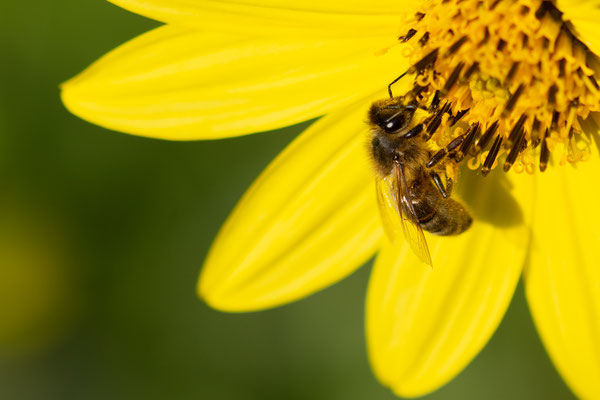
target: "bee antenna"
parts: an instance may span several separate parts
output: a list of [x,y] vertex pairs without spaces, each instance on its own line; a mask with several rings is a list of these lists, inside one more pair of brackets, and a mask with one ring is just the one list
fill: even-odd
[[[439,49],[434,49],[420,60],[413,65],[406,71],[398,77],[391,82],[388,86],[388,93],[393,100],[393,94],[391,88],[392,85],[397,82],[401,79],[407,74],[416,72],[421,73],[425,69],[432,66],[435,62],[437,58],[438,52]],[[461,44],[465,43],[463,40]]]
[[393,99],[393,95],[391,87],[394,84],[404,77],[409,71],[409,69],[402,74],[391,82],[388,86],[388,92],[391,99]]

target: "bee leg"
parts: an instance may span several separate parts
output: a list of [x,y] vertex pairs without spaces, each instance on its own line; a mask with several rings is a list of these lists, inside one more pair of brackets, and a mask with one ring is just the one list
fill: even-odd
[[416,136],[423,131],[424,127],[424,124],[422,123],[418,125],[417,125],[414,127],[403,136],[405,138],[411,138]]
[[427,168],[431,168],[437,164],[446,157],[446,155],[453,151],[465,141],[466,134],[462,134],[464,135],[459,136],[451,141],[448,145],[440,150],[432,156],[426,165]]
[[[439,191],[443,198],[448,198],[450,194],[444,186],[440,177],[436,172],[431,172],[430,175],[435,185]],[[450,187],[451,189],[451,184]]]

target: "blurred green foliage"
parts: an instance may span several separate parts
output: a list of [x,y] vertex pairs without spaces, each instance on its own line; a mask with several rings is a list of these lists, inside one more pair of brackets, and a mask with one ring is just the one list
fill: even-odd
[[[34,0],[30,2],[4,2],[0,39],[3,60],[0,66],[0,399],[394,399],[372,376],[365,351],[363,327],[364,302],[369,266],[337,285],[300,302],[270,311],[235,315],[212,311],[195,297],[196,278],[207,249],[222,222],[250,182],[305,125],[231,140],[183,143],[152,140],[108,131],[72,117],[60,104],[58,86],[108,50],[158,24],[99,0]],[[571,397],[539,343],[520,288],[506,318],[489,345],[461,375],[429,399],[562,399]]]

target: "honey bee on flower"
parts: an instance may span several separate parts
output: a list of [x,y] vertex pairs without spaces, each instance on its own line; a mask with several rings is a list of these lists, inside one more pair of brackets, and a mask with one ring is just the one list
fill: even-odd
[[[390,100],[377,102],[371,107],[370,120],[373,128],[372,154],[381,178],[378,185],[380,205],[395,208],[401,219],[390,218],[390,212],[383,210],[383,224],[392,232],[395,225],[401,225],[407,240],[419,257],[429,265],[431,260],[422,229],[438,235],[460,234],[471,225],[471,217],[462,205],[449,197],[458,164],[468,156],[471,169],[481,166],[481,175],[486,176],[505,151],[504,172],[508,172],[517,161],[518,172],[534,173],[536,154],[540,172],[546,170],[551,150],[561,144],[560,163],[582,161],[589,156],[589,138],[582,137],[580,119],[585,120],[591,112],[600,112],[600,88],[594,76],[594,67],[599,65],[598,59],[570,30],[561,13],[551,1],[543,1],[534,10],[529,2],[495,2],[487,9],[480,2],[459,2],[454,3],[455,14],[447,15],[448,1],[441,5],[424,7],[407,21],[407,32],[399,38],[400,43],[407,44],[414,64],[389,85]],[[391,85],[408,75],[414,81],[407,93],[398,97],[393,97]],[[458,123],[462,120],[471,123],[465,132]],[[518,15],[519,22],[510,22],[513,15]],[[486,95],[499,97],[485,102]],[[547,76],[543,82],[537,76]]]
[[[598,0],[429,0],[420,3],[388,0],[335,2],[309,1],[298,4],[283,0],[234,3],[219,1],[112,0],[125,8],[167,23],[119,47],[63,86],[62,100],[74,114],[105,127],[133,134],[176,140],[223,138],[276,128],[322,116],[271,163],[239,203],[217,237],[205,263],[198,286],[199,295],[215,308],[228,311],[251,311],[277,306],[309,295],[345,277],[377,253],[367,297],[367,345],[377,379],[401,396],[418,396],[436,389],[457,375],[484,346],[501,320],[521,274],[535,323],[555,365],[573,391],[582,398],[600,398],[600,354],[597,343],[600,314],[600,270],[598,264],[600,213],[590,204],[598,195],[595,182],[600,166],[597,139],[599,129],[600,15]],[[460,220],[460,234],[444,236],[429,235],[428,220],[442,204],[452,204]],[[423,230],[428,251],[413,251],[401,235],[393,244],[383,232],[382,221],[396,231],[404,218],[408,232]],[[400,151],[420,139],[417,174],[408,173]],[[383,207],[378,206],[374,181],[379,181]],[[404,72],[390,96],[385,88]],[[364,117],[374,103],[370,117],[371,137]],[[430,255],[434,269],[424,266]]]

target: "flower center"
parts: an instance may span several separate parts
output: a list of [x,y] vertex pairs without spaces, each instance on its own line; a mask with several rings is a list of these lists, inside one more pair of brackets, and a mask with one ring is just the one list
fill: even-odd
[[413,66],[406,72],[415,78],[411,88],[404,96],[429,110],[427,126],[432,141],[441,148],[458,137],[463,136],[457,160],[470,156],[468,164],[471,169],[479,169],[485,176],[496,165],[499,158],[504,159],[504,171],[512,170],[533,173],[537,165],[544,172],[552,155],[553,162],[561,164],[582,161],[590,156],[590,137],[583,129],[591,120],[590,113],[600,111],[600,87],[595,78],[600,72],[600,61],[574,34],[570,25],[551,1],[531,0],[429,0],[422,5],[419,11],[405,20],[406,33],[398,38]]

